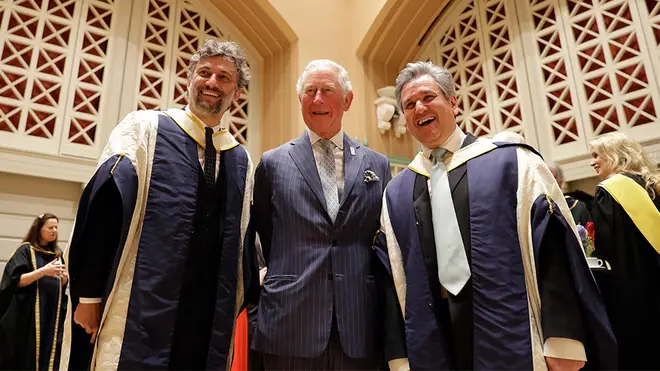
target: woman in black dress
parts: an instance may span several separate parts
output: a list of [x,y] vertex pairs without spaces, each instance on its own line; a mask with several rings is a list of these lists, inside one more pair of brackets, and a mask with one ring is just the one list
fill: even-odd
[[597,138],[590,142],[592,160],[591,164],[602,181],[597,187],[592,212],[595,229],[595,255],[609,262],[612,270],[608,289],[603,292],[613,330],[619,344],[619,369],[660,369],[660,358],[657,354],[660,331],[660,173],[645,153],[640,144],[621,133],[610,133]]
[[42,214],[35,219],[23,243],[14,253],[6,265],[0,286],[0,369],[19,370],[53,370],[58,368],[62,336],[62,330],[66,308],[65,290],[68,279],[66,268],[62,260],[62,252],[57,245],[58,218],[52,214]]

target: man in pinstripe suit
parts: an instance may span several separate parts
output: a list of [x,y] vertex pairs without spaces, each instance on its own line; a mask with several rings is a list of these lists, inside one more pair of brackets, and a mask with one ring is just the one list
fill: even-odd
[[264,154],[256,170],[252,223],[260,237],[268,270],[261,292],[257,325],[252,343],[253,349],[263,353],[265,369],[376,369],[380,362],[377,331],[376,290],[373,273],[375,256],[371,246],[378,224],[383,191],[391,176],[388,159],[350,139],[342,130],[342,116],[350,107],[353,95],[346,70],[337,63],[327,60],[317,60],[309,63],[298,80],[297,88],[303,117],[308,129],[299,137]]

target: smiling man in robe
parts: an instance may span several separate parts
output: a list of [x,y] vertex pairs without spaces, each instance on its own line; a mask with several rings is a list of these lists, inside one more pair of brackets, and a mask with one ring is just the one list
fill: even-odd
[[455,117],[459,111],[451,72],[427,62],[407,64],[397,79],[396,97],[411,133],[421,142],[423,149],[408,167],[390,182],[384,194],[380,233],[376,237],[375,246],[384,267],[378,280],[384,285],[386,305],[384,347],[391,369],[460,370],[464,369],[533,370],[579,370],[587,361],[595,368],[616,368],[616,346],[603,304],[584,257],[571,215],[560,189],[542,159],[531,147],[518,143],[499,143],[465,134],[458,126]]

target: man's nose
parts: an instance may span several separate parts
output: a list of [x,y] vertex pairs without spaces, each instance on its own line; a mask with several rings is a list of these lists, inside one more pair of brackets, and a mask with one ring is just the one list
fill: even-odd
[[426,109],[426,107],[421,100],[419,100],[415,102],[415,112],[418,113],[423,113]]
[[205,85],[210,87],[214,87],[218,85],[218,79],[216,75],[214,74],[213,74],[205,81]]
[[316,94],[315,94],[313,102],[316,104],[324,103],[323,102],[321,89],[317,89]]

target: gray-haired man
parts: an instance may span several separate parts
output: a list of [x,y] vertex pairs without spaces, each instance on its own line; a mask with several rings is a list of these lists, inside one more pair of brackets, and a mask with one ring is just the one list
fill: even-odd
[[171,109],[164,111],[139,111],[131,113],[114,129],[100,159],[98,169],[83,192],[69,249],[73,321],[86,330],[95,345],[91,361],[75,348],[82,343],[74,341],[72,350],[69,344],[71,325],[65,335],[61,368],[162,369],[226,369],[231,363],[231,346],[236,315],[243,301],[244,275],[240,275],[243,263],[243,240],[249,216],[249,206],[252,184],[252,165],[248,154],[220,124],[222,116],[250,80],[249,68],[240,48],[236,43],[207,40],[191,59],[188,74],[189,105],[183,109]]
[[255,350],[263,352],[265,368],[286,370],[371,369],[380,365],[377,328],[377,295],[374,276],[373,236],[377,230],[382,193],[391,176],[388,158],[361,145],[343,132],[342,116],[351,106],[353,94],[346,70],[335,62],[319,59],[309,63],[300,77],[297,86],[302,115],[308,128],[301,136],[273,150],[264,153],[255,173],[254,207],[252,213],[254,225],[260,237],[268,270],[262,287],[257,324],[252,345]]
[[455,118],[459,111],[451,72],[427,62],[407,64],[398,76],[395,92],[410,131],[421,143],[424,149],[403,172],[391,181],[385,192],[381,221],[381,232],[375,242],[379,256],[390,274],[389,280],[378,280],[387,284],[385,352],[392,369],[525,369],[578,370],[587,358],[597,368],[616,367],[616,347],[603,304],[586,262],[573,224],[562,216],[569,212],[562,194],[540,156],[530,147],[517,143],[495,143],[461,132]]

